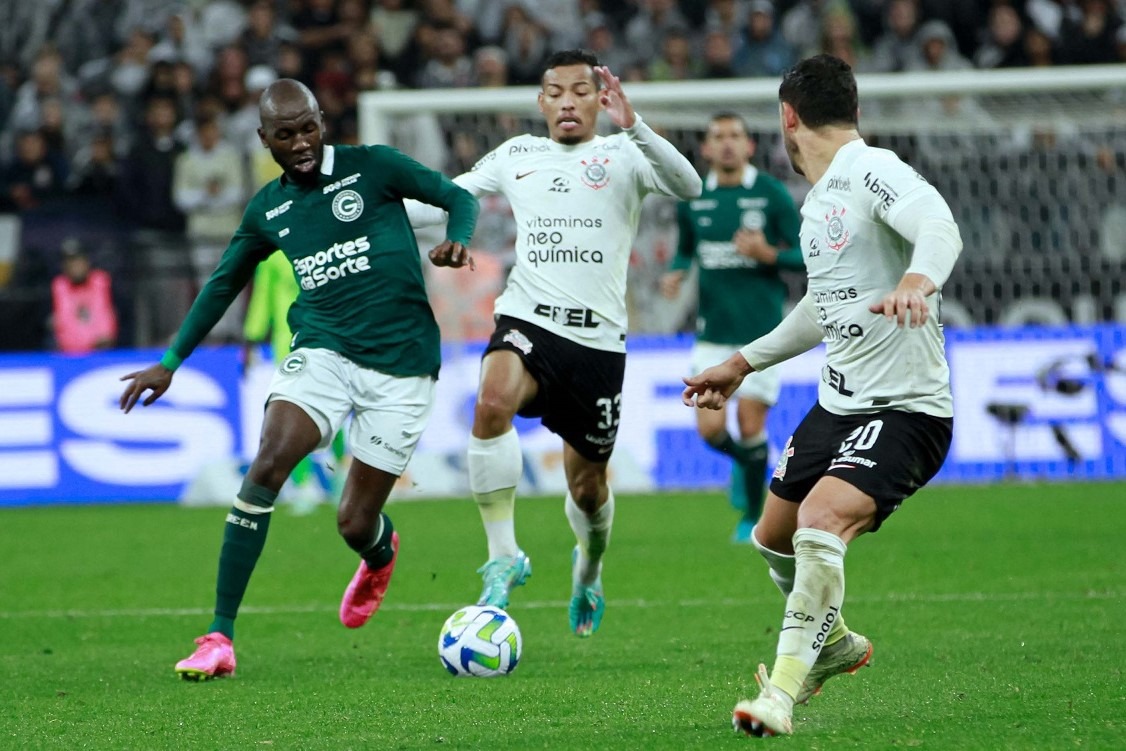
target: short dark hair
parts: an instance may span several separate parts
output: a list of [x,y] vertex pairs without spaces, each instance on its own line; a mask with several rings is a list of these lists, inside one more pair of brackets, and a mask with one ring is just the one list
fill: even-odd
[[[544,73],[554,68],[577,65],[586,65],[592,68],[600,65],[597,57],[592,51],[584,49],[571,49],[553,52],[544,63]],[[595,74],[593,78],[595,86],[599,86],[599,77]]]
[[732,110],[723,110],[715,113],[710,117],[709,124],[724,121],[730,120],[738,122],[746,135],[750,136],[750,131],[743,117],[738,113]]
[[812,129],[828,125],[843,125],[855,127],[858,123],[858,99],[856,81],[850,66],[842,60],[831,55],[821,54],[800,61],[784,73],[779,89],[779,100],[791,106],[804,124]]

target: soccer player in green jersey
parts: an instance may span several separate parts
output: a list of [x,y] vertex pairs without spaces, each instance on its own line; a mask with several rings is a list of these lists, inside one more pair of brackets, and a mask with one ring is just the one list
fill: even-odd
[[[725,112],[712,116],[701,149],[710,169],[700,197],[678,204],[679,245],[668,273],[660,280],[663,294],[675,298],[687,271],[695,261],[699,266],[697,338],[690,357],[693,373],[725,360],[746,342],[762,336],[780,323],[787,290],[779,270],[804,270],[799,244],[800,215],[783,183],[748,164],[756,146],[739,115]],[[776,371],[768,369],[745,378],[737,393],[736,413],[740,439],[734,439],[728,431],[727,409],[697,410],[698,432],[708,445],[732,458],[736,466],[733,499],[746,499],[734,536],[736,542],[750,542],[752,529],[759,516],[764,499],[768,448],[765,428],[767,412],[777,401],[781,384]]]
[[439,332],[426,295],[419,252],[403,206],[403,198],[413,198],[449,211],[447,239],[430,252],[455,268],[470,263],[466,248],[474,229],[478,204],[471,194],[390,147],[325,146],[323,116],[314,95],[300,82],[283,78],[266,89],[260,101],[260,139],[284,171],[282,176],[263,187],[249,203],[238,230],[160,362],[121,378],[129,382],[120,402],[126,413],[148,392],[142,403],[148,407],[168,390],[177,367],[189,356],[252,276],[258,264],[279,248],[290,261],[301,290],[288,315],[294,349],[280,364],[269,389],[260,446],[226,521],[219,566],[214,620],[192,655],[176,664],[176,672],[186,679],[206,679],[235,673],[234,620],[265,540],[277,493],[298,462],[319,445],[326,445],[351,413],[350,441],[353,458],[337,514],[338,532],[362,560],[341,601],[340,619],[347,628],[361,627],[383,600],[397,556],[398,537],[382,508],[395,482],[405,468],[430,414],[440,361]]

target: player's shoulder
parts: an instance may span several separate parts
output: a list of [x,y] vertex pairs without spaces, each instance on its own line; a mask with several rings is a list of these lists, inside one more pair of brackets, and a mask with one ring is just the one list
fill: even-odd
[[886,180],[897,180],[905,178],[922,179],[914,168],[909,165],[894,151],[888,149],[863,145],[857,147],[848,171],[850,176],[859,181],[852,186],[854,190],[870,190],[872,181],[882,178]]

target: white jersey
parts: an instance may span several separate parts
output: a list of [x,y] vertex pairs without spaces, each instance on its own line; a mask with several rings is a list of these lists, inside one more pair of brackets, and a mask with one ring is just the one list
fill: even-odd
[[638,225],[642,200],[650,191],[686,199],[699,195],[701,182],[688,160],[638,120],[630,130],[575,145],[563,145],[548,138],[523,135],[510,139],[483,157],[470,171],[453,180],[476,196],[501,192],[511,204],[517,227],[516,261],[503,293],[496,300],[494,313],[525,320],[568,339],[596,349],[624,352],[628,323],[625,297],[628,265]]
[[[801,245],[808,276],[808,297],[815,308],[828,354],[819,389],[819,403],[830,412],[844,414],[892,409],[952,417],[952,403],[940,316],[940,294],[937,290],[927,301],[931,314],[921,328],[900,327],[868,309],[896,287],[911,263],[913,247],[894,227],[903,225],[919,199],[933,207],[937,191],[891,151],[870,147],[858,139],[840,148],[822,178],[811,188],[802,207]],[[948,207],[939,199],[944,218],[952,220]]]

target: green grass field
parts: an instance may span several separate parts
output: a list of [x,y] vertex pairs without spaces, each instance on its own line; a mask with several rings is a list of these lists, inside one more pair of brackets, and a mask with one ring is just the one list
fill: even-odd
[[604,577],[609,606],[602,630],[587,641],[569,635],[566,613],[572,538],[559,500],[520,500],[517,519],[521,542],[534,561],[535,574],[510,607],[524,634],[524,658],[513,675],[503,679],[454,679],[438,663],[435,641],[446,615],[477,597],[484,542],[472,502],[403,503],[389,507],[403,541],[394,581],[383,609],[365,628],[351,632],[339,625],[335,611],[356,559],[336,537],[331,509],[300,518],[280,509],[239,621],[237,678],[198,684],[179,682],[170,669],[208,624],[223,511],[154,506],[0,511],[0,748],[197,749],[661,749],[774,747],[797,749],[1126,749],[1126,565],[1120,548],[1126,531],[1126,489],[1123,485],[1015,486],[927,489],[911,500],[876,534],[853,543],[847,559],[846,618],[876,643],[872,668],[828,682],[823,694],[797,710],[793,738],[759,740],[734,735],[729,725],[732,705],[753,690],[755,664],[772,661],[782,601],[754,550],[727,542],[735,517],[719,494],[622,497]]

